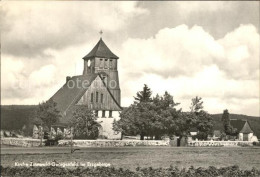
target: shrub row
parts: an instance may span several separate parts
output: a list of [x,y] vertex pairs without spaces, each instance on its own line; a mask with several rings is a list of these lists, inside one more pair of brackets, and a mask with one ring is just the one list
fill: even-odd
[[117,169],[113,167],[82,168],[80,167],[74,169],[70,168],[56,167],[51,166],[45,167],[2,167],[1,165],[1,170],[2,176],[12,176],[16,177],[25,176],[29,177],[34,176],[43,177],[64,176],[62,177],[79,176],[97,177],[102,176],[113,176],[136,177],[149,177],[162,176],[169,177],[167,176],[176,177],[212,177],[216,176],[231,177],[251,177],[260,176],[260,170],[253,168],[250,170],[242,170],[237,166],[233,166],[220,168],[216,168],[212,166],[205,168],[200,167],[195,169],[192,165],[189,169],[178,169],[180,168],[170,166],[169,168],[153,168],[151,167],[147,168],[143,168],[137,167],[135,171],[131,171],[127,169],[123,169],[121,168]]

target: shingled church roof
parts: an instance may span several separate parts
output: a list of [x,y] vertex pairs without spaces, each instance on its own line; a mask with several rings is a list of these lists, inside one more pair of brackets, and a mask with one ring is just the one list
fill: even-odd
[[[75,76],[70,79],[71,81],[66,82],[51,98],[51,99],[57,103],[57,106],[59,110],[63,113],[64,113],[68,110],[70,106],[75,104],[84,94],[88,88],[98,75],[99,74],[90,74],[86,75]],[[72,87],[73,82],[75,85]],[[84,81],[84,85],[83,83]]]
[[84,59],[88,59],[94,57],[101,57],[114,59],[118,59],[120,58],[113,53],[111,51],[106,45],[103,41],[101,37],[99,41],[92,50],[84,57],[82,58]]
[[[64,117],[60,121],[61,124],[66,124],[71,116],[73,111],[77,108],[76,104],[81,98],[97,77],[101,77],[100,73],[94,74],[89,73],[88,75],[84,75],[74,76],[67,81],[51,98],[55,102],[57,103],[57,107]],[[106,87],[107,90],[111,97],[118,107],[120,109],[122,109],[120,105],[115,99],[108,87]],[[105,84],[104,81],[103,84]]]

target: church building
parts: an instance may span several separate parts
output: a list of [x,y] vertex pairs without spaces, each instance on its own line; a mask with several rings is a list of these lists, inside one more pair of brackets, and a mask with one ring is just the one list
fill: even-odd
[[73,112],[78,105],[85,106],[90,109],[92,109],[97,117],[97,121],[101,124],[102,128],[100,129],[99,134],[104,136],[110,139],[117,139],[122,136],[112,130],[112,124],[115,118],[117,121],[119,118],[119,113],[122,109],[120,105],[121,95],[118,73],[118,61],[119,57],[114,54],[107,46],[101,38],[100,39],[93,49],[85,56],[83,58],[84,65],[83,74],[81,75],[70,77],[66,77],[66,82],[51,98],[57,103],[57,107],[62,114],[61,123],[63,124],[67,124],[72,115]]

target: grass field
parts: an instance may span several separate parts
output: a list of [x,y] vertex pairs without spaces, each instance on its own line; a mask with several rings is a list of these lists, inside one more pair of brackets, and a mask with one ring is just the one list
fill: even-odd
[[58,162],[94,162],[109,163],[116,168],[120,168],[120,167],[133,170],[137,167],[161,167],[165,168],[171,165],[181,168],[189,168],[190,166],[199,167],[206,167],[210,166],[221,167],[236,165],[238,165],[240,169],[252,169],[253,166],[260,170],[260,147],[227,147],[229,148],[221,147],[210,148],[192,147],[131,147],[105,148],[82,148],[71,155],[69,152],[69,148],[54,147],[48,148],[49,147],[37,148],[15,148],[1,147],[1,165],[6,166],[14,166],[14,162],[22,162],[29,163],[30,161],[37,163],[51,162],[55,160]]

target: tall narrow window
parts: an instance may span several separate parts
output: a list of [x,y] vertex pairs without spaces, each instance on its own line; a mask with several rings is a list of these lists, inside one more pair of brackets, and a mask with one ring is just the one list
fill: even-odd
[[95,111],[95,116],[98,117],[98,110]]
[[110,109],[109,114],[109,118],[112,118],[112,111]]
[[103,110],[102,113],[102,118],[105,118],[105,110]]
[[94,96],[92,92],[91,94],[91,101],[93,104],[93,96]]
[[101,103],[103,103],[103,94],[101,92]]
[[108,59],[105,59],[104,64],[104,68],[107,69],[108,67]]
[[98,102],[98,92],[96,92],[96,102]]
[[100,59],[100,68],[104,68],[104,64],[103,59]]
[[110,58],[109,63],[109,68],[112,69],[112,60]]

